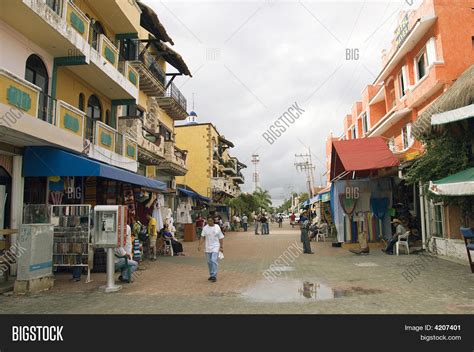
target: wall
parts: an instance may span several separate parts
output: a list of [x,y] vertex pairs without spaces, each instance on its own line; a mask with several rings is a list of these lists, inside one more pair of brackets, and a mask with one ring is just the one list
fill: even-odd
[[208,196],[208,191],[210,186],[211,168],[212,161],[211,156],[210,136],[213,129],[210,124],[202,124],[198,125],[178,126],[175,128],[176,138],[176,144],[178,148],[188,150],[187,161],[188,173],[184,176],[176,176],[176,184],[184,184],[190,187],[195,191],[204,196]]

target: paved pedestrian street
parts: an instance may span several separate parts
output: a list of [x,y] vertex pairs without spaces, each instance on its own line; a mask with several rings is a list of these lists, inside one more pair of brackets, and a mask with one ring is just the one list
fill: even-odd
[[[99,289],[105,282],[105,274],[93,274],[93,282],[88,284],[71,282],[69,274],[57,274],[55,286],[51,291],[31,296],[0,296],[2,313],[240,313],[305,313],[309,314],[348,313],[373,313],[377,314],[394,313],[474,313],[474,277],[467,266],[442,259],[418,255],[389,256],[374,248],[368,256],[357,256],[348,252],[347,248],[333,248],[330,241],[310,243],[315,254],[310,255],[294,250],[294,244],[300,246],[299,231],[286,224],[281,230],[272,224],[270,236],[255,236],[252,231],[228,233],[225,240],[225,257],[221,264],[217,283],[209,283],[207,268],[203,253],[197,252],[197,242],[184,244],[186,257],[159,257],[156,262],[145,262],[146,270],[138,272],[134,284],[125,284],[120,292],[105,294]],[[419,266],[418,275],[407,280],[402,274],[417,261],[423,263],[423,267]],[[289,248],[296,255],[296,259],[290,256],[286,263],[282,262],[273,263]],[[272,272],[266,271],[274,263]]]

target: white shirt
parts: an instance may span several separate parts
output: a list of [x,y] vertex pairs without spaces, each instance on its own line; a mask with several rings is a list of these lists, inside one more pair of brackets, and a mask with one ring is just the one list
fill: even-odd
[[130,225],[128,225],[127,223],[126,228],[126,244],[124,249],[125,249],[126,254],[127,254],[131,255],[132,251],[131,231],[131,229]]
[[214,226],[205,225],[202,231],[201,236],[205,238],[205,251],[206,253],[210,253],[219,252],[220,247],[220,243],[219,240],[224,238],[224,236],[221,229],[216,223]]

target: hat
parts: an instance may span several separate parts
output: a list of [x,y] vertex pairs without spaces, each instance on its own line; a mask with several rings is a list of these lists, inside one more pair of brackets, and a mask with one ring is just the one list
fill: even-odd
[[392,225],[394,223],[400,223],[401,224],[402,223],[400,219],[396,218],[395,218],[391,221]]

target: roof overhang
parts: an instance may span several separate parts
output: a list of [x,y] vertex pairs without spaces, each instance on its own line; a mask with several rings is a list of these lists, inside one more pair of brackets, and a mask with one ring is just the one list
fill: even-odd
[[441,125],[454,122],[468,119],[474,117],[474,104],[472,104],[467,106],[456,109],[436,114],[433,115],[431,119],[431,123],[434,127],[434,125]]
[[371,137],[381,136],[384,133],[391,127],[399,121],[406,115],[410,113],[412,110],[408,108],[404,108],[399,110],[393,110],[386,114],[384,118],[383,118],[369,131],[368,136]]
[[385,97],[385,90],[383,85],[381,85],[380,88],[373,98],[369,101],[369,105],[371,105],[384,101]]
[[474,168],[469,168],[465,170],[436,181],[431,181],[429,186],[429,190],[433,193],[437,195],[452,196],[474,196]]
[[437,18],[434,14],[425,16],[418,19],[399,48],[395,52],[389,60],[375,80],[373,84],[381,84],[389,75],[398,64],[402,58],[404,58],[419,42],[422,38],[428,31],[435,22]]

